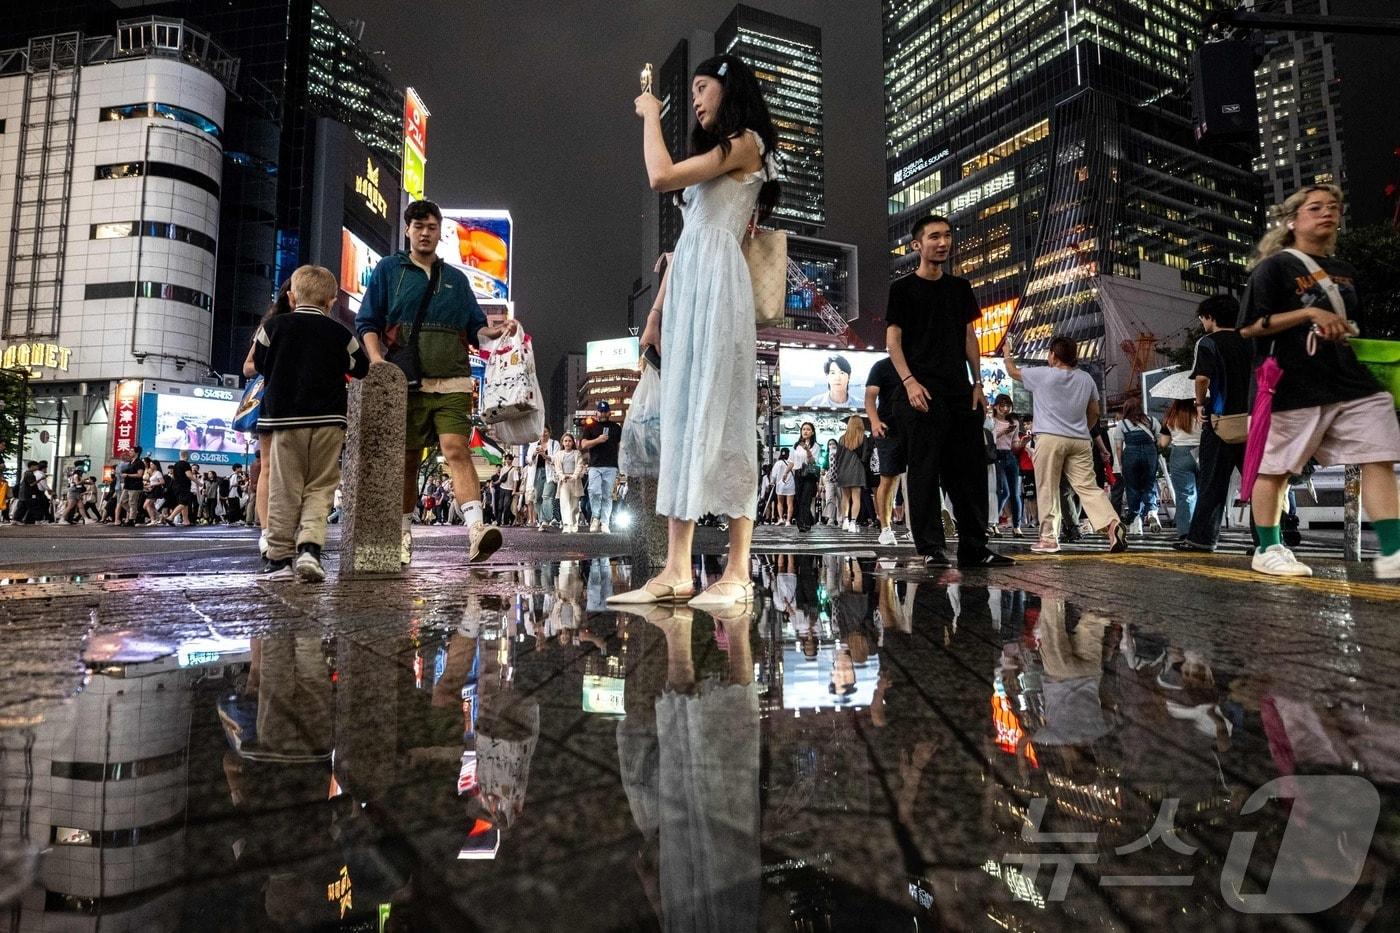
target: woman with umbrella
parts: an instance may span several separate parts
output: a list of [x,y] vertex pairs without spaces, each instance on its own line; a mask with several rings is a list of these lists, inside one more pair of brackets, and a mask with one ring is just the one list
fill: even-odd
[[1290,474],[1300,474],[1311,457],[1323,465],[1360,464],[1362,472],[1362,500],[1381,544],[1375,567],[1378,579],[1400,578],[1400,511],[1393,465],[1400,459],[1400,429],[1395,416],[1395,401],[1358,359],[1346,340],[1356,332],[1350,321],[1359,306],[1353,267],[1333,256],[1342,212],[1342,192],[1332,185],[1312,185],[1294,193],[1275,211],[1276,221],[1258,245],[1258,255],[1243,302],[1244,337],[1256,339],[1263,375],[1251,422],[1244,487],[1250,494],[1259,543],[1251,564],[1256,571],[1277,576],[1309,576],[1313,573],[1281,543],[1280,510]]

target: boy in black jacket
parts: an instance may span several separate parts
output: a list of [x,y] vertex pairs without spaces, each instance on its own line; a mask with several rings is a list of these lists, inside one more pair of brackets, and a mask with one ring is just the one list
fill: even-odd
[[334,493],[340,482],[339,458],[347,426],[346,374],[360,379],[368,373],[369,361],[359,341],[349,330],[329,317],[339,289],[336,277],[325,267],[304,266],[293,272],[289,293],[295,311],[266,320],[255,336],[253,366],[266,379],[257,430],[269,433],[265,482],[269,482],[268,552],[261,572],[270,580],[298,578],[317,583],[326,577],[320,559]]

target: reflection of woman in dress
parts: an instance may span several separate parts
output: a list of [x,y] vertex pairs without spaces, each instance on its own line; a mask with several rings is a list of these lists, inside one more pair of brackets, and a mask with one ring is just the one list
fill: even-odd
[[702,62],[693,74],[692,93],[697,123],[691,135],[690,157],[676,163],[668,153],[660,121],[661,102],[648,91],[636,98],[635,107],[644,124],[644,154],[650,186],[657,191],[679,192],[685,227],[640,341],[643,347],[660,345],[662,361],[662,409],[657,511],[669,518],[668,557],[663,570],[637,590],[615,597],[616,602],[646,603],[689,599],[695,592],[690,561],[695,520],[708,513],[729,517],[729,558],[725,573],[698,598],[697,605],[716,606],[751,600],[754,592],[747,572],[758,481],[755,416],[757,406],[754,303],[751,279],[741,251],[741,241],[754,212],[766,216],[778,202],[775,129],[755,77],[738,58],[724,54]]

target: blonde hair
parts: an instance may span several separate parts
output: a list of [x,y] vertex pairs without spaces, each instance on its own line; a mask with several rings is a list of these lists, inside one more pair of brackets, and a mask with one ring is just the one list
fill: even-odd
[[841,445],[850,450],[858,450],[865,441],[865,431],[863,419],[858,415],[853,415],[848,418],[845,433],[841,439]]
[[[1249,266],[1252,269],[1273,255],[1295,245],[1296,237],[1290,225],[1310,195],[1319,192],[1324,192],[1336,198],[1339,205],[1345,204],[1341,188],[1328,184],[1316,184],[1304,187],[1288,197],[1283,203],[1271,209],[1271,225],[1256,246],[1255,254]],[[1330,255],[1335,252],[1336,238],[1335,233],[1327,245],[1326,253]]]
[[327,268],[314,265],[304,265],[295,270],[291,277],[290,291],[295,295],[297,305],[304,307],[313,306],[324,310],[336,299],[339,286],[336,276]]

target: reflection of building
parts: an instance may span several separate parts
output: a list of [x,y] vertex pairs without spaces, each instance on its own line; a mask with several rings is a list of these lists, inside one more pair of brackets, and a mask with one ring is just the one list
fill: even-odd
[[900,0],[885,5],[886,105],[892,271],[902,275],[917,262],[908,249],[909,223],[926,212],[950,216],[959,232],[955,262],[986,308],[1020,299],[1010,325],[1027,357],[1042,357],[1052,334],[1075,337],[1085,358],[1110,358],[1122,342],[1137,337],[1100,294],[1106,279],[1147,279],[1146,266],[1166,268],[1150,275],[1187,299],[1242,284],[1258,221],[1257,181],[1243,164],[1230,164],[1194,151],[1186,96],[1170,92],[1188,79],[1189,57],[1208,4],[1133,4],[1133,18],[1099,13],[1100,4],[1082,3],[1075,8],[999,0],[921,2]]
[[548,424],[554,429],[566,428],[572,421],[580,391],[586,378],[585,355],[577,351],[568,351],[561,357],[552,375],[548,400]]
[[0,188],[0,241],[7,251],[0,265],[6,359],[32,373],[39,417],[30,421],[33,436],[46,430],[53,445],[29,439],[26,455],[58,463],[64,454],[103,454],[109,429],[111,392],[118,379],[151,377],[188,380],[205,376],[210,352],[220,193],[223,180],[225,101],[237,78],[238,64],[203,32],[182,21],[148,18],[124,22],[111,33],[45,35],[0,55],[0,121],[10,128],[0,139],[4,168]]
[[815,233],[825,225],[821,30],[817,27],[740,4],[736,6],[715,34],[716,53],[736,55],[754,71],[772,115],[777,134],[783,169],[783,195],[774,217],[777,226],[799,233]]

